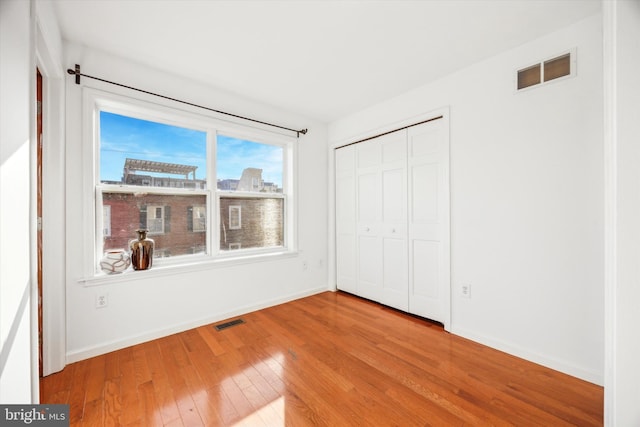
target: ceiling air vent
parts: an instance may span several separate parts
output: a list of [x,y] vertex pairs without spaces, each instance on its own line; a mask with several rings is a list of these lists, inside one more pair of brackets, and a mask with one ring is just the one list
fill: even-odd
[[541,65],[539,64],[534,65],[518,71],[518,81],[517,85],[518,90],[533,86],[541,83]]
[[556,57],[541,61],[537,63],[518,70],[517,73],[517,90],[520,90],[546,83],[553,80],[563,77],[575,76],[575,50]]
[[548,60],[543,63],[543,74],[545,82],[562,77],[567,76],[571,74],[571,55],[572,54],[568,53],[561,56]]

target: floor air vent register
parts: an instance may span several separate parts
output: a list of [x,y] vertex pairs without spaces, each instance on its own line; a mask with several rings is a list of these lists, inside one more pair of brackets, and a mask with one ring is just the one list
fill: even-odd
[[216,331],[220,331],[237,325],[245,323],[245,321],[241,318],[229,321],[216,325],[215,326]]

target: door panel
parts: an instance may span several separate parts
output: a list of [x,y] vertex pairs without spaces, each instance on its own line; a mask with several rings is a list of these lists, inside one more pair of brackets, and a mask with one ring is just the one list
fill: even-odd
[[384,200],[383,211],[383,218],[385,223],[393,222],[396,223],[406,223],[406,210],[405,206],[406,202],[403,188],[405,184],[405,179],[406,169],[401,169],[385,170],[383,173],[383,196]]
[[357,243],[357,294],[366,298],[378,301],[381,294],[383,270],[382,266],[383,252],[380,230],[382,206],[382,194],[381,171],[380,167],[382,156],[381,146],[377,140],[371,140],[355,145],[356,161],[356,190],[357,210],[356,221]]
[[408,271],[407,242],[406,238],[383,238],[383,276],[382,303],[404,311],[408,311]]
[[382,163],[385,165],[392,165],[398,162],[403,165],[407,158],[406,137],[406,131],[398,131],[398,132],[380,137],[380,142],[382,145]]
[[[439,281],[440,252],[439,243],[436,241],[421,240],[413,239],[413,258],[414,262],[412,288],[412,294],[419,297],[429,300],[438,298],[440,290],[438,285]],[[428,311],[428,306],[424,308]]]
[[450,310],[449,193],[449,140],[445,121],[437,120],[411,128],[408,132],[409,156],[409,184],[411,205],[409,215],[409,312],[445,323],[447,328]]
[[337,288],[344,291],[357,294],[357,273],[356,269],[357,263],[355,241],[343,237],[337,239],[336,245],[337,249],[336,269],[337,273]]
[[375,171],[358,175],[358,220],[361,224],[363,222],[374,223],[380,220],[381,195],[380,186],[380,176],[379,172]]
[[357,168],[359,169],[370,168],[368,167],[378,168],[381,162],[381,153],[380,146],[378,141],[373,140],[371,141],[367,141],[356,145],[357,161]]
[[407,237],[407,154],[406,131],[402,130],[379,138],[382,149],[382,222],[381,233],[383,249],[383,277],[382,288],[379,301],[384,304],[404,311],[408,311],[408,260]]
[[335,151],[336,165],[336,283],[339,289],[356,294],[357,288],[356,209],[355,147],[349,146]]
[[410,135],[409,140],[409,156],[415,158],[431,155],[438,156],[442,147],[441,134],[443,130],[438,128],[443,122],[434,121],[413,128],[409,130]]
[[340,233],[350,232],[353,233],[353,229],[352,227],[355,223],[355,202],[354,198],[355,190],[355,177],[351,174],[339,174],[336,183],[337,215],[338,220],[336,224]]
[[379,301],[382,291],[382,278],[383,270],[382,266],[383,258],[382,243],[380,238],[372,232],[371,235],[358,235],[358,294],[366,298]]
[[429,224],[437,223],[438,219],[438,163],[426,163],[424,164],[413,164],[411,168],[412,174],[411,179],[415,184],[412,188],[411,198],[412,212],[412,219],[414,224],[420,223],[424,224],[431,223]]

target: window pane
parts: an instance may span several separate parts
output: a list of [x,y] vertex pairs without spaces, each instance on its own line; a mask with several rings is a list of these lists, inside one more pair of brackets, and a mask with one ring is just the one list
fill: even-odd
[[242,248],[266,248],[283,246],[284,229],[283,225],[284,211],[284,198],[240,198],[220,197],[220,250],[224,251]]
[[102,111],[100,115],[100,179],[102,183],[179,188],[193,188],[202,189],[206,188],[206,132],[149,121]]
[[233,205],[229,207],[229,230],[236,230],[241,228],[241,205]]
[[283,159],[284,151],[282,147],[268,144],[254,142],[222,135],[217,136],[217,189],[225,191],[261,192],[282,193]]
[[[149,235],[161,233],[165,233],[164,224],[164,206],[154,206],[148,205],[142,209],[146,209],[146,229],[148,229],[148,233]],[[140,226],[144,225],[142,222]]]
[[[149,229],[148,236],[155,241],[154,257],[165,257],[206,252],[206,233],[196,232],[196,228],[201,226],[204,231],[206,199],[206,195],[174,195],[109,192],[105,191],[103,195],[103,206],[108,207],[110,214],[110,235],[104,237],[104,250],[128,248],[128,242],[137,236],[135,230],[140,229]],[[198,214],[201,221],[198,225],[185,213],[193,210],[194,206],[198,208]]]
[[193,206],[191,210],[191,214],[193,223],[192,231],[199,232],[206,231],[206,206]]
[[111,234],[111,215],[110,206],[103,206],[103,236],[108,238]]

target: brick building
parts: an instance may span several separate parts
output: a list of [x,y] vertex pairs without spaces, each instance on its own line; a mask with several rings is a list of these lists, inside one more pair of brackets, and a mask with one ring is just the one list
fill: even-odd
[[227,250],[282,246],[284,241],[283,224],[284,198],[240,198],[220,197],[220,250]]
[[114,193],[103,193],[103,216],[105,224],[104,243],[104,249],[128,248],[128,242],[137,236],[135,230],[140,229],[149,229],[148,236],[155,241],[154,257],[171,256],[204,252],[206,248],[206,220],[204,215],[206,211],[206,197],[202,195],[192,196],[154,194]]
[[[137,192],[104,192],[103,194],[103,210],[104,250],[127,248],[130,240],[136,237],[136,229],[148,229],[148,237],[155,241],[154,257],[165,257],[206,252],[206,196],[201,194],[160,194]],[[225,196],[225,191],[232,195],[233,191],[252,193],[282,193],[276,184],[262,181],[262,169],[246,168],[239,180],[218,180],[218,190],[222,191],[219,201],[220,225],[220,236],[219,245],[221,251],[252,248],[282,246],[284,239],[283,225],[284,200],[280,196],[255,198]],[[126,159],[121,182],[109,182],[113,184],[186,189],[206,189],[206,180],[196,179],[196,166],[174,164],[134,159]],[[135,172],[148,172],[143,174]]]

